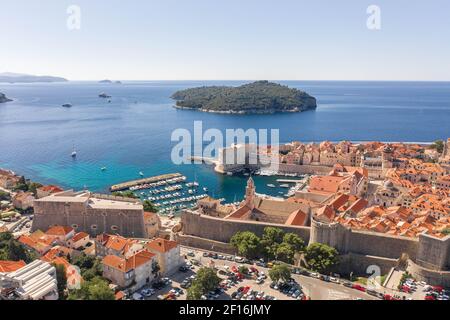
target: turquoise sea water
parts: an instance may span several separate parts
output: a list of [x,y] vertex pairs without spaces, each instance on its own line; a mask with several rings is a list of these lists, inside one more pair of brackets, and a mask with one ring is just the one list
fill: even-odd
[[[140,171],[149,176],[165,173],[180,172],[208,187],[211,195],[231,201],[242,198],[246,178],[216,175],[209,166],[189,165],[176,166],[169,160],[173,144],[170,140],[172,131],[178,128],[193,129],[194,120],[203,121],[204,129],[215,128],[222,130],[230,128],[280,129],[281,142],[296,140],[304,141],[341,140],[365,141],[369,140],[429,142],[450,137],[450,83],[414,82],[282,82],[287,85],[305,90],[318,99],[319,108],[315,111],[294,114],[258,115],[220,115],[172,109],[171,94],[181,89],[203,85],[238,85],[245,82],[192,81],[188,82],[125,82],[121,85],[101,84],[90,82],[74,82],[58,84],[0,84],[0,90],[15,101],[0,105],[0,167],[6,167],[37,181],[58,184],[66,188],[80,189],[86,187],[95,191],[105,191],[113,184],[137,178]],[[281,190],[268,188],[267,184],[273,182],[275,178],[259,177],[256,181],[258,192],[276,194]],[[113,96],[111,103],[98,98],[100,92],[105,92]],[[74,161],[70,156],[74,144],[79,156]],[[61,108],[63,103],[70,103],[74,106],[69,109]],[[102,172],[100,167],[107,167],[108,171]]]

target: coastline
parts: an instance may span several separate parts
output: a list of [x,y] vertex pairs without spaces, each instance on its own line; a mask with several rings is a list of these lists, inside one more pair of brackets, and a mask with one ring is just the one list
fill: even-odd
[[195,108],[183,107],[175,105],[172,107],[179,110],[188,110],[209,113],[218,114],[241,115],[271,115],[279,113],[299,113],[308,111],[313,110],[316,108],[312,109],[300,110],[301,109],[287,110],[277,110],[273,109],[261,111],[261,110],[252,109],[252,111],[241,111],[227,110],[223,111],[217,110],[212,110],[200,108]]

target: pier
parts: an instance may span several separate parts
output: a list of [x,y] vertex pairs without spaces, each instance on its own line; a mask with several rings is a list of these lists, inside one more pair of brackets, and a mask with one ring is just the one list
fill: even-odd
[[276,181],[280,183],[282,183],[297,184],[304,183],[304,178],[303,180],[299,180],[285,179],[277,179]]
[[133,187],[146,184],[156,183],[162,181],[181,177],[183,176],[179,173],[175,173],[171,174],[168,174],[157,176],[135,180],[111,186],[110,189],[111,192],[114,192],[127,190]]

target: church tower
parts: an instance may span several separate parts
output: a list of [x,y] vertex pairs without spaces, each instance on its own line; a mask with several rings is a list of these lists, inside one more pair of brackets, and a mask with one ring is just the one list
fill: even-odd
[[247,183],[245,199],[245,204],[252,209],[254,208],[254,202],[256,194],[256,190],[254,182],[252,178],[250,177]]

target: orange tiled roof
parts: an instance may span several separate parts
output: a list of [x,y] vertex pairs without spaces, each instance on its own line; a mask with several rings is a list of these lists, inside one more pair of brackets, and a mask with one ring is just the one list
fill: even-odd
[[65,226],[53,226],[45,233],[48,235],[61,236],[65,236],[74,231],[75,230],[71,227]]
[[175,241],[166,240],[161,238],[160,238],[153,240],[146,244],[146,247],[150,249],[158,252],[165,253],[177,247],[178,243]]
[[26,263],[25,262],[21,260],[22,261],[0,261],[0,273],[8,273],[13,272],[20,269],[25,266],[26,266]]

